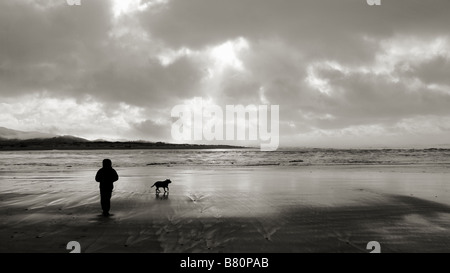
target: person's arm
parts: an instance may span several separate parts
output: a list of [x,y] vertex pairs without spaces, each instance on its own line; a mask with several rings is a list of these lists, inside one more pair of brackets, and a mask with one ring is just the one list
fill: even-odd
[[97,175],[96,173],[95,179],[97,182],[101,182],[102,178],[101,170],[102,172],[101,168],[99,171],[98,169]]
[[113,169],[114,173],[113,182],[114,182],[118,181],[119,177],[116,171],[114,170]]

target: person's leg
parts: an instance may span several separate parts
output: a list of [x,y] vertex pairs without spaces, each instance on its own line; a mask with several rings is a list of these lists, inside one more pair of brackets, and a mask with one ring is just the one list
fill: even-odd
[[112,193],[111,191],[101,191],[101,205],[103,212],[104,215],[109,215],[110,207],[110,201]]

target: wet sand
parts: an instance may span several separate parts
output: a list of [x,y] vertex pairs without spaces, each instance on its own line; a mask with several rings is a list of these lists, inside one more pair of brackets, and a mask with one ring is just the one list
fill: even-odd
[[[67,253],[67,243],[74,240],[81,244],[81,252],[90,253],[313,253],[370,252],[366,247],[369,241],[379,241],[382,252],[450,252],[450,169],[444,166],[330,166],[217,168],[152,166],[147,168],[116,168],[120,177],[113,191],[111,217],[101,216],[98,185],[93,178],[97,169],[80,169],[57,171],[20,172],[0,172],[0,218],[0,253],[11,253]],[[156,180],[172,179],[169,194],[155,194],[155,188],[149,188]]]

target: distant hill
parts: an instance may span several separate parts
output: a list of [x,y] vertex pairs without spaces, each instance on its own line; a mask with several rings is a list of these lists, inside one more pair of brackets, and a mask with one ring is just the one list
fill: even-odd
[[184,144],[175,144],[160,142],[132,141],[118,141],[114,142],[101,140],[91,141],[86,139],[68,135],[60,136],[35,132],[22,132],[0,127],[0,150],[6,151],[7,150],[78,150],[111,149],[221,149],[244,148],[240,146],[218,145],[206,145]]
[[0,139],[11,139],[22,140],[31,139],[50,138],[57,137],[57,135],[45,133],[37,132],[32,132],[20,131],[7,128],[3,127],[0,127]]

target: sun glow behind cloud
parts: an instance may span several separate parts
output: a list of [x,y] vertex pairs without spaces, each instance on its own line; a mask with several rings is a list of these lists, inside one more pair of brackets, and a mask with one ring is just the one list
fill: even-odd
[[226,41],[220,44],[206,47],[200,50],[191,49],[187,47],[183,47],[177,50],[165,48],[162,51],[158,56],[159,61],[164,67],[172,64],[181,58],[185,57],[190,58],[195,58],[207,64],[209,68],[217,72],[221,72],[228,68],[240,71],[244,71],[244,65],[239,56],[243,51],[248,50],[250,46],[247,40],[241,37],[235,39]]
[[229,67],[236,70],[240,71],[244,70],[244,65],[240,59],[239,59],[238,55],[241,51],[249,49],[249,44],[247,40],[241,37],[234,40],[227,41],[210,49],[210,56],[214,61],[219,71]]
[[143,2],[142,0],[111,0],[113,1],[112,8],[113,14],[116,19],[121,16],[124,15],[139,11],[144,11],[154,6],[167,3],[169,1],[167,0],[151,0]]

